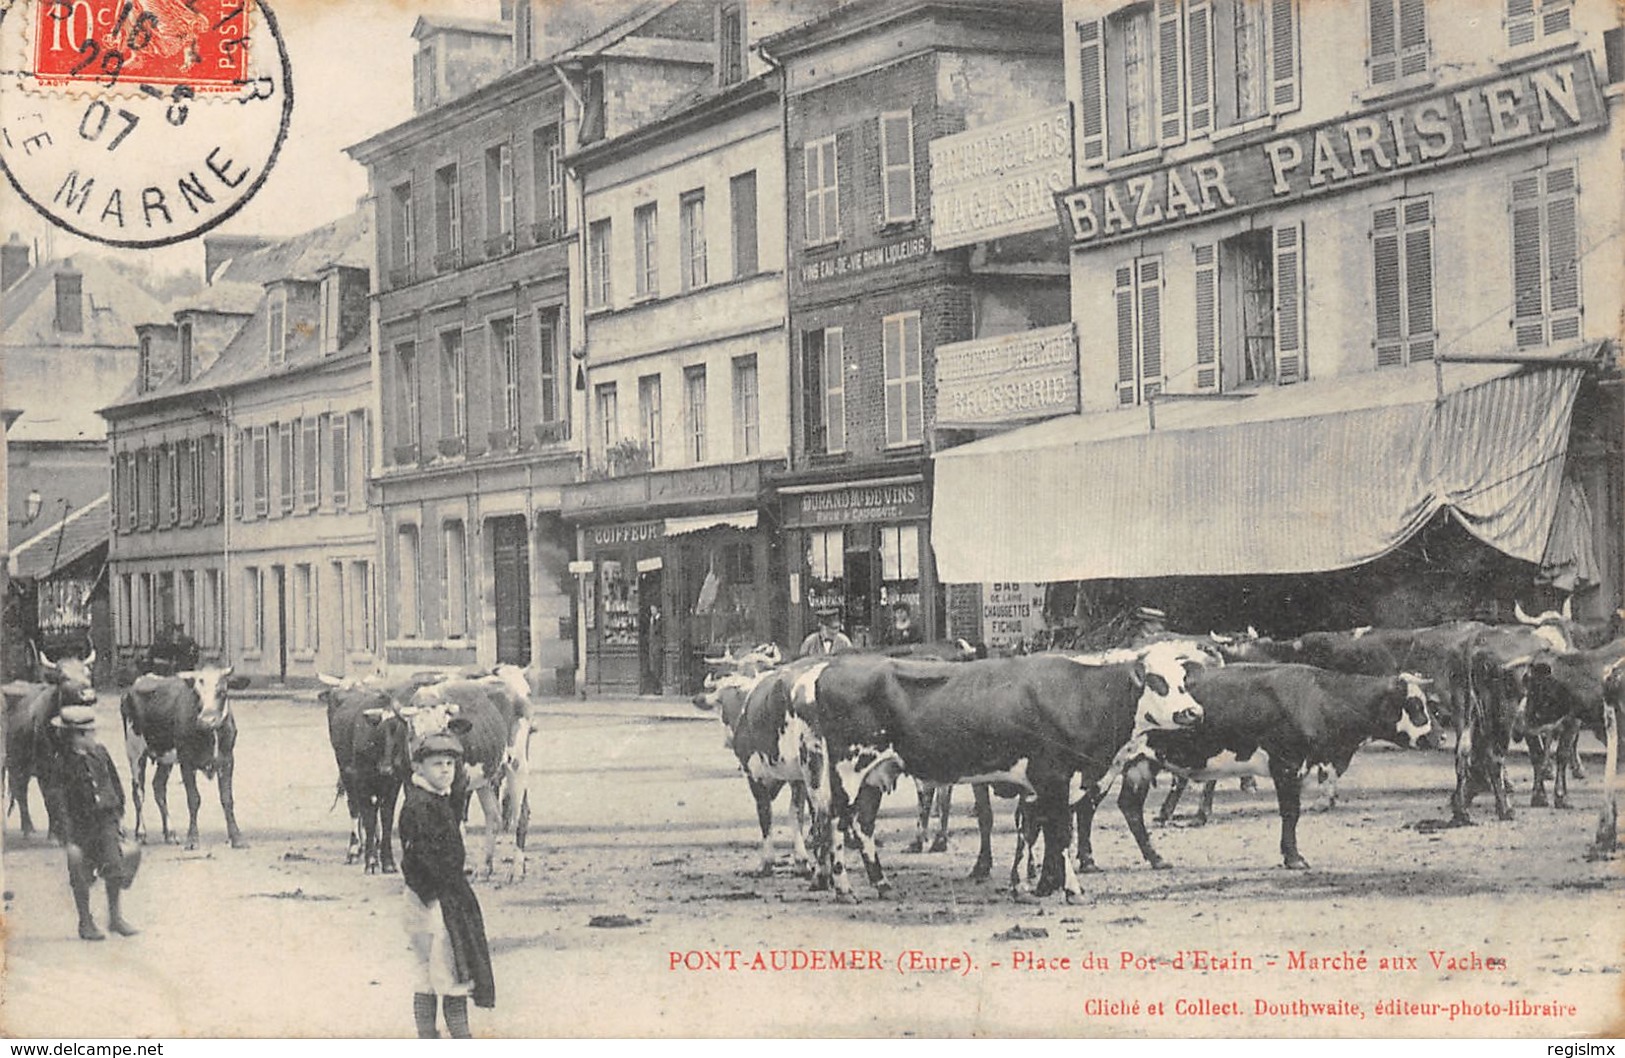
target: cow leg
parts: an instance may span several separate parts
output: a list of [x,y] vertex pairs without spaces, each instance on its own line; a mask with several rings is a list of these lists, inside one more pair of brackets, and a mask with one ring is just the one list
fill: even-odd
[[189,815],[189,826],[185,846],[186,850],[195,850],[198,846],[199,841],[198,818],[201,802],[198,786],[196,769],[183,763],[181,769]]
[[380,838],[380,868],[383,873],[395,873],[396,867],[393,851],[393,829],[400,783],[391,781],[386,784],[379,798],[381,831]]
[[1189,783],[1188,779],[1183,776],[1173,776],[1168,794],[1164,799],[1155,818],[1156,823],[1163,825],[1170,821],[1173,817],[1179,802]]
[[1526,733],[1525,739],[1533,775],[1533,786],[1530,803],[1530,807],[1545,807],[1549,804],[1546,789],[1546,781],[1549,768],[1549,761],[1546,740],[1542,735],[1532,730]]
[[28,802],[30,775],[27,768],[8,766],[8,789],[12,801],[19,809],[21,832],[25,837],[33,834],[35,829],[30,815]]
[[1581,757],[1578,751],[1578,743],[1582,728],[1578,723],[1572,723],[1565,728],[1563,743],[1559,746],[1560,754],[1566,752],[1572,777],[1577,780],[1584,781],[1586,776]]
[[1192,821],[1194,826],[1206,826],[1211,819],[1216,788],[1216,780],[1208,780],[1203,783],[1198,809]]
[[341,775],[340,784],[345,793],[347,807],[351,820],[351,827],[345,863],[352,866],[358,859],[364,860],[364,873],[372,873],[375,865],[371,857],[367,854],[369,842],[367,836],[368,829],[367,822],[369,810],[376,815],[376,808],[370,795],[364,793],[362,784],[355,775]]
[[[1144,819],[1144,808],[1153,775],[1153,767],[1149,761],[1137,760],[1124,768],[1118,805],[1145,861],[1155,870],[1169,869],[1170,865],[1153,848]],[[1209,796],[1208,791],[1204,788],[1204,801]]]
[[775,781],[762,782],[752,778],[747,780],[755,803],[761,837],[757,869],[754,876],[766,878],[772,876],[774,859],[772,840],[773,801],[783,784]]
[[811,876],[812,866],[807,843],[807,833],[810,814],[805,784],[801,782],[792,782],[790,786],[791,802],[794,824],[792,835],[792,851],[793,863],[797,872],[805,876]]
[[1098,804],[1093,793],[1089,791],[1086,783],[1086,794],[1074,807],[1074,821],[1076,832],[1076,858],[1077,870],[1083,873],[1094,873],[1100,870],[1094,860],[1092,850],[1092,828]]
[[526,846],[531,815],[528,784],[522,784],[522,791],[519,797],[519,807],[514,826],[516,866],[520,879],[528,874],[528,862],[526,854]]
[[369,794],[361,808],[358,820],[361,832],[361,850],[364,874],[374,874],[378,872],[378,825],[379,807],[375,798]]
[[991,787],[987,784],[973,784],[974,809],[979,831],[979,853],[969,878],[972,882],[984,882],[990,877],[992,863],[991,850],[991,836],[993,825],[993,812],[991,802]]
[[1318,789],[1315,807],[1317,811],[1331,811],[1336,805],[1338,797],[1338,789],[1339,775],[1335,768],[1322,765],[1317,768]]
[[1469,810],[1473,794],[1473,739],[1471,723],[1458,724],[1455,757],[1456,784],[1451,799],[1452,816],[1451,825],[1456,826],[1472,825]]
[[1555,777],[1553,783],[1553,807],[1559,809],[1566,809],[1570,807],[1568,799],[1568,774],[1572,769],[1578,778],[1578,756],[1577,752],[1578,732],[1578,725],[1566,720],[1554,736]]
[[[1035,859],[1035,849],[1040,836],[1039,824],[1031,808],[1031,802],[1018,796],[1014,813],[1014,827],[1016,834],[1015,853],[1010,872],[1010,884],[1012,895],[1030,894],[1037,878]],[[1067,866],[1072,878],[1076,879],[1076,872],[1072,870],[1072,858],[1068,856]]]
[[1618,760],[1618,735],[1621,719],[1625,712],[1625,708],[1610,701],[1605,697],[1603,711],[1603,738],[1605,753],[1602,787],[1603,799],[1592,844],[1587,848],[1586,859],[1591,860],[1610,858],[1616,854],[1618,847],[1618,795],[1616,787]]
[[938,823],[937,834],[933,840],[929,851],[933,853],[946,852],[948,845],[948,834],[954,785],[945,783],[938,787],[936,801]]
[[485,830],[484,841],[484,876],[489,879],[494,873],[494,864],[497,832],[501,825],[499,792],[488,782],[479,786],[475,791],[482,809]]
[[[1038,885],[1034,892],[1035,896],[1042,898],[1068,886],[1068,875],[1072,872],[1066,853],[1071,841],[1070,829],[1071,819],[1066,809],[1064,797],[1057,799],[1042,796],[1031,804],[1031,808],[1045,841],[1045,851]],[[1075,878],[1070,883],[1074,888],[1068,892],[1071,896],[1077,885]]]
[[235,818],[233,781],[234,759],[228,755],[221,759],[218,765],[217,779],[219,796],[226,824],[229,843],[233,849],[245,849],[249,847],[242,834]]
[[155,764],[152,787],[154,800],[160,812],[162,835],[165,844],[178,844],[178,839],[171,829],[167,797],[169,779],[174,766],[172,762],[166,761],[160,758]]
[[916,835],[912,841],[904,850],[908,853],[922,853],[926,847],[929,825],[936,792],[936,784],[916,778],[915,782],[918,806]]
[[883,789],[868,783],[862,783],[848,818],[848,832],[856,836],[860,854],[869,880],[876,890],[877,896],[883,899],[891,895],[894,887],[885,876],[878,854],[878,847],[874,838],[874,830]]
[[1297,768],[1271,759],[1271,772],[1276,788],[1281,825],[1280,847],[1285,868],[1296,870],[1308,869],[1309,865],[1299,853],[1296,830],[1301,810],[1301,777]]

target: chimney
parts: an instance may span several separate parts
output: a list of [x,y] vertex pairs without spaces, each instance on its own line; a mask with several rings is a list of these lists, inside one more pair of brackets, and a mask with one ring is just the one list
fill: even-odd
[[12,232],[6,243],[0,246],[0,291],[9,289],[30,269],[30,247],[22,241],[17,232]]
[[258,236],[213,235],[204,237],[205,266],[204,271],[205,282],[212,282],[219,267],[232,259],[246,255],[270,245],[272,240]]
[[78,334],[83,332],[83,306],[82,275],[74,267],[71,259],[64,259],[55,274],[55,329],[60,333]]

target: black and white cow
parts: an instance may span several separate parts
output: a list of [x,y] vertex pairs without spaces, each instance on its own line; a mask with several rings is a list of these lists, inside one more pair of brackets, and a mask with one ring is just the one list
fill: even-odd
[[1028,795],[1030,819],[1046,840],[1037,893],[1040,897],[1064,888],[1070,896],[1081,892],[1067,852],[1071,831],[1070,792],[1077,776],[1090,785],[1105,773],[1118,749],[1130,740],[1138,724],[1171,729],[1200,722],[1201,708],[1186,690],[1187,666],[1199,664],[1173,645],[1159,643],[1131,662],[1089,666],[1055,654],[949,663],[854,655],[818,660],[792,683],[788,705],[805,729],[799,736],[805,757],[821,757],[808,788],[813,807],[818,880],[829,876],[841,898],[853,899],[845,871],[843,843],[831,839],[832,822],[857,841],[870,882],[883,897],[891,887],[878,858],[873,832],[880,799],[903,770],[928,781],[990,783],[998,793]]
[[361,859],[365,873],[396,871],[392,835],[396,807],[403,781],[396,763],[405,751],[407,732],[406,721],[395,713],[388,689],[377,685],[340,680],[323,674],[319,677],[324,686],[318,697],[325,706],[331,743],[339,773],[339,784],[348,805],[352,825],[346,864]]
[[[1341,776],[1357,750],[1369,740],[1384,740],[1404,746],[1419,746],[1433,729],[1421,678],[1408,674],[1386,677],[1339,673],[1310,666],[1239,664],[1197,673],[1190,681],[1190,693],[1203,708],[1202,724],[1184,731],[1151,731],[1123,752],[1123,786],[1118,803],[1137,839],[1144,834],[1143,805],[1156,766],[1202,780],[1246,772],[1268,774],[1275,784],[1281,821],[1281,853],[1286,867],[1304,870],[1308,865],[1298,850],[1296,833],[1302,778],[1307,768],[1326,763]],[[1146,840],[1140,843],[1142,854],[1155,868],[1168,866]],[[1107,784],[1101,784],[1087,803],[1094,805],[1102,798]]]
[[137,840],[145,840],[143,817],[146,761],[154,761],[153,794],[160,811],[164,842],[177,841],[170,827],[166,788],[173,766],[180,763],[189,812],[186,849],[198,847],[198,813],[201,801],[197,785],[197,772],[216,780],[231,847],[247,848],[234,815],[233,776],[237,726],[229,704],[228,691],[248,686],[247,677],[234,677],[230,668],[209,667],[168,676],[141,675],[122,699],[121,710],[131,777]]
[[1625,659],[1625,638],[1595,649],[1562,653],[1547,650],[1530,657],[1524,667],[1521,706],[1513,725],[1512,737],[1526,739],[1536,777],[1531,805],[1546,805],[1544,762],[1549,752],[1555,759],[1552,801],[1555,808],[1568,808],[1567,775],[1578,758],[1578,736],[1587,729],[1606,742],[1605,722],[1610,706],[1610,684]]
[[18,806],[22,833],[28,836],[34,829],[28,806],[29,781],[37,781],[46,809],[49,835],[59,843],[66,843],[66,803],[58,775],[58,764],[62,748],[50,721],[67,705],[94,705],[98,699],[92,682],[93,651],[85,658],[65,657],[56,662],[43,654],[38,655],[39,682],[7,684],[4,717],[5,761],[10,800]]

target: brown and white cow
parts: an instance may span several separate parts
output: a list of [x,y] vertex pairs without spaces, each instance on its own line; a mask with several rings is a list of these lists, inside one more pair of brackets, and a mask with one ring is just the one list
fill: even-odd
[[248,686],[248,678],[233,676],[231,668],[208,667],[167,676],[143,675],[136,680],[121,702],[138,841],[146,839],[143,818],[146,761],[154,761],[153,794],[160,811],[164,842],[177,841],[170,827],[166,790],[172,768],[180,763],[190,818],[185,848],[196,849],[198,842],[198,813],[201,801],[196,778],[198,772],[216,780],[230,844],[234,848],[247,848],[234,815],[233,776],[237,726],[230,708],[228,691]]
[[23,835],[31,834],[34,829],[28,806],[28,788],[31,779],[38,783],[46,810],[49,835],[60,843],[66,843],[66,801],[58,777],[58,763],[62,749],[51,721],[66,705],[94,705],[98,699],[91,679],[95,656],[93,649],[87,658],[65,657],[56,662],[42,653],[38,655],[39,682],[7,684],[4,719],[5,761],[10,800],[18,806]]

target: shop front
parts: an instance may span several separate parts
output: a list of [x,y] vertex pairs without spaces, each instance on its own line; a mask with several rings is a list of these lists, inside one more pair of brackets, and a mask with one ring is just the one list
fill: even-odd
[[894,608],[906,604],[923,639],[939,638],[940,608],[929,542],[930,497],[923,475],[911,474],[859,482],[784,486],[779,489],[788,558],[791,627],[789,641],[795,644],[816,627],[819,613],[837,612],[844,631],[861,649],[888,644]]

